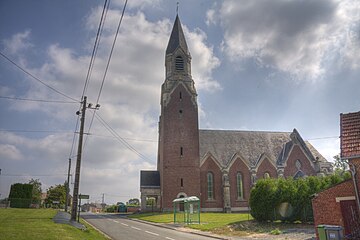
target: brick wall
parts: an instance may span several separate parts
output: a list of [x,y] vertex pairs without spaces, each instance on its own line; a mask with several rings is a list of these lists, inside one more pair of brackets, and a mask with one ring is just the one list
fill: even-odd
[[[335,225],[344,226],[340,206],[340,202],[336,202],[336,197],[342,197],[355,196],[355,194],[352,179],[350,179],[333,187],[321,192],[317,194],[317,196],[312,199],[312,204],[314,216],[314,221],[315,227],[320,224]],[[317,229],[316,231],[317,237],[318,237]]]
[[297,159],[299,159],[301,163],[301,170],[308,176],[316,175],[317,174],[315,170],[312,165],[311,161],[307,157],[298,145],[294,145],[288,158],[286,162],[286,166],[284,170],[284,176],[287,177],[291,176],[292,177],[297,173],[296,162]]
[[268,158],[264,158],[261,162],[257,169],[257,175],[256,173],[257,179],[263,178],[265,173],[269,173],[271,178],[277,178],[277,171],[273,164],[271,164],[270,160]]
[[[201,208],[223,208],[223,192],[222,173],[219,167],[214,161],[211,157],[208,157],[201,166],[200,171],[201,194]],[[214,177],[213,179],[214,189],[214,197],[213,201],[208,199],[207,189],[208,185],[207,182],[207,174],[208,172],[212,172]]]
[[[199,157],[199,147],[198,116],[197,107],[192,100],[192,96],[181,83],[171,93],[169,102],[166,106],[162,105],[162,110],[160,126],[160,159],[162,168],[160,172],[161,176],[162,210],[168,210],[172,209],[172,201],[176,198],[178,194],[182,192],[189,196],[200,196],[200,180]],[[181,179],[183,179],[183,186],[181,186]]]
[[[233,163],[230,168],[229,171],[230,191],[231,207],[248,207],[248,201],[250,196],[251,182],[251,175],[248,166],[239,158],[237,158]],[[243,181],[243,188],[244,196],[243,200],[237,198],[237,174],[239,171],[242,175]]]

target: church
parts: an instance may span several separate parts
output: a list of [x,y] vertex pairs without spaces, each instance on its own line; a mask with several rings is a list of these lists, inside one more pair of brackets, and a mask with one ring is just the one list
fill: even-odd
[[[172,201],[177,198],[196,196],[200,199],[201,212],[237,212],[249,210],[249,200],[251,187],[261,178],[293,177],[298,178],[313,175],[324,175],[332,172],[332,165],[308,142],[303,140],[296,128],[291,132],[218,130],[199,129],[198,114],[197,92],[191,74],[191,57],[182,28],[180,20],[177,15],[166,50],[165,63],[166,78],[161,87],[161,114],[159,120],[159,129],[157,171],[141,170],[140,175],[141,211],[173,211]],[[152,206],[146,205],[148,199],[152,199]]]

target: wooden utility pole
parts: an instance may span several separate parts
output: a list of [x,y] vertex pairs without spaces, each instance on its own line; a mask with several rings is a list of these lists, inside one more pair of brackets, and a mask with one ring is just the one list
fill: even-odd
[[79,181],[80,181],[80,170],[82,151],[82,147],[83,137],[84,127],[85,117],[87,96],[84,96],[82,108],[79,114],[81,114],[81,121],[79,138],[78,149],[77,159],[75,173],[75,179],[73,193],[73,199],[72,206],[71,219],[72,221],[76,221],[78,204]]

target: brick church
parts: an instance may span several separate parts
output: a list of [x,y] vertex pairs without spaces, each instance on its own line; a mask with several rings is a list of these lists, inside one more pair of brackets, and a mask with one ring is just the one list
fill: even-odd
[[[248,211],[250,190],[256,180],[261,178],[292,177],[296,178],[306,176],[327,174],[332,171],[332,165],[308,142],[303,140],[296,128],[291,132],[216,130],[199,129],[197,94],[194,81],[191,75],[191,57],[182,28],[179,17],[177,15],[166,50],[165,63],[166,78],[161,88],[161,112],[159,123],[157,171],[140,171],[140,184],[142,211],[172,211],[172,201],[177,198],[196,196],[200,198],[201,211],[225,212]],[[148,199],[152,199],[151,206],[146,204]]]

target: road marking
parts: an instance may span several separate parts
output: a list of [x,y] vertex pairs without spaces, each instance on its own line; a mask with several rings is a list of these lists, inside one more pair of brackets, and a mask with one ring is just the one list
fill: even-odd
[[114,221],[112,222],[119,223],[118,221],[114,220],[112,220]]
[[175,239],[168,237],[166,237],[166,239],[171,240],[175,240]]
[[137,230],[142,230],[140,228],[134,227],[132,226],[130,227]]
[[159,236],[159,234],[148,231],[144,231],[147,233],[157,236]]
[[120,223],[125,226],[130,226],[124,223]]

